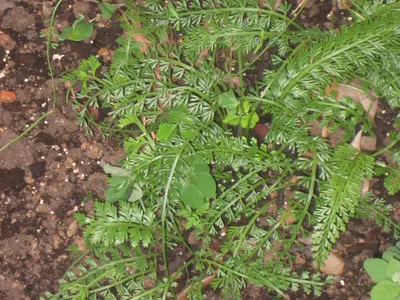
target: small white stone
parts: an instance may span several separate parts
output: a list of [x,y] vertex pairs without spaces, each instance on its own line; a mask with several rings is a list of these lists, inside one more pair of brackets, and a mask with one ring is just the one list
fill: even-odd
[[63,56],[64,58],[65,55],[54,54],[52,58],[53,60],[57,60],[55,59],[60,60],[61,60]]
[[[41,107],[44,107],[42,108],[46,107],[47,103],[43,103],[42,102]],[[45,122],[47,122],[46,120]]]
[[86,162],[82,161],[79,163],[83,164]]
[[43,199],[41,199],[39,203],[42,204],[44,203]]
[[44,121],[45,124],[48,124],[48,121]]
[[28,82],[29,80],[28,79],[24,79],[24,82]]
[[68,182],[69,181],[67,177],[65,180],[65,182]]
[[93,44],[95,42],[92,40],[90,40],[90,44]]
[[235,182],[235,178],[234,180],[232,177],[231,182]]
[[28,123],[25,127],[29,127]]
[[100,165],[101,161],[99,161],[95,162],[99,165]]
[[387,112],[384,110],[383,109],[381,113],[384,114]]
[[54,211],[50,211],[50,214],[54,214]]
[[74,163],[73,161],[72,166],[75,167],[76,165],[75,161]]
[[5,51],[7,55],[11,52],[8,50]]
[[340,280],[340,284],[343,286],[345,286],[345,284],[344,280]]
[[41,156],[41,160],[42,158],[44,161],[45,157],[46,156]]

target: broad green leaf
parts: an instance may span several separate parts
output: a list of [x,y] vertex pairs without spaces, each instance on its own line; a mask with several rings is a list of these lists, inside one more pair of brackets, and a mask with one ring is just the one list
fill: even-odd
[[196,189],[198,189],[203,196],[204,198],[208,199],[214,196],[214,195],[216,191],[216,185],[215,181],[211,175],[209,174],[200,174],[193,179],[192,184]]
[[191,167],[191,171],[189,173],[188,180],[185,185],[182,189],[181,193],[182,201],[193,208],[199,208],[203,206],[206,202],[206,200],[214,196],[216,192],[216,184],[214,178],[210,174],[210,169],[208,164],[202,163],[196,163]]
[[158,137],[160,141],[171,141],[177,134],[177,126],[178,125],[174,124],[165,123],[160,126],[158,131],[157,134]]
[[400,293],[400,285],[392,281],[386,280],[379,282],[378,284],[374,286],[371,292],[371,300],[392,300],[396,298]]
[[188,205],[193,208],[198,208],[202,207],[205,203],[206,201],[204,197],[200,191],[194,186],[190,184],[190,185],[185,188],[182,193],[182,201],[187,205]]
[[248,100],[244,100],[239,106],[238,111],[239,115],[244,115],[249,112],[250,108],[250,104]]
[[127,177],[120,177],[116,176],[111,178],[110,183],[110,188],[107,190],[106,195],[106,201],[112,203],[116,202],[117,201],[127,201],[131,193],[132,189],[132,185],[130,181],[125,178]]
[[143,196],[143,192],[141,188],[138,183],[134,183],[133,185],[131,194],[128,200],[130,202],[134,202],[141,199]]
[[85,39],[90,37],[93,33],[94,27],[92,23],[84,21],[82,21],[74,27],[69,39],[73,41],[80,41],[85,40]]
[[94,28],[93,24],[91,22],[83,21],[84,17],[80,14],[75,21],[72,26],[66,27],[59,37],[60,40],[66,40],[66,39],[74,41],[81,41],[91,36],[93,32]]
[[256,125],[259,120],[259,118],[256,112],[253,112],[245,116],[242,116],[241,121],[241,126],[244,128],[252,128]]
[[61,41],[69,39],[69,38],[71,35],[73,30],[72,26],[68,26],[70,27],[66,27],[63,31],[59,36],[59,40],[61,40]]
[[106,19],[110,19],[114,13],[117,8],[116,6],[110,4],[110,3],[105,2],[101,4],[101,14],[102,18]]
[[113,176],[126,177],[130,175],[131,175],[131,171],[125,169],[120,167],[113,166],[109,164],[104,164],[103,167],[104,172]]
[[224,119],[223,121],[224,123],[236,126],[237,125],[240,123],[241,118],[240,116],[228,114]]
[[388,277],[386,274],[388,266],[388,264],[385,260],[381,259],[371,258],[373,259],[367,259],[364,263],[364,267],[366,271],[367,271],[369,275],[374,281],[379,282],[388,279]]
[[238,102],[235,95],[232,90],[229,91],[224,93],[220,95],[219,96],[219,102],[221,105],[223,107],[232,115],[236,113],[236,109],[238,106]]
[[204,163],[197,163],[192,166],[193,172],[195,174],[209,174],[210,170],[210,168],[208,164]]
[[388,263],[387,272],[387,276],[392,277],[395,273],[400,272],[400,261],[392,257],[389,261]]

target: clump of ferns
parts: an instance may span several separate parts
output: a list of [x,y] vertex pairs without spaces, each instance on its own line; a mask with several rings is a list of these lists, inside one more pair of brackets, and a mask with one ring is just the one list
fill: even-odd
[[[224,299],[239,299],[243,288],[248,284],[260,285],[280,296],[288,289],[297,290],[300,286],[307,292],[321,293],[320,274],[297,273],[290,271],[291,251],[299,236],[312,236],[312,248],[316,262],[322,264],[352,217],[369,217],[398,236],[400,227],[390,219],[391,208],[381,199],[374,199],[371,194],[361,195],[361,188],[365,178],[390,171],[385,183],[390,193],[396,193],[400,188],[394,177],[399,168],[380,164],[376,159],[383,151],[391,151],[395,162],[399,163],[398,134],[391,133],[392,143],[373,154],[364,153],[348,144],[359,125],[367,132],[373,132],[373,124],[361,106],[348,99],[337,100],[324,92],[327,86],[356,78],[361,79],[365,89],[375,90],[394,109],[400,106],[398,80],[400,73],[400,58],[397,50],[400,43],[399,4],[362,1],[359,5],[354,24],[342,27],[339,32],[303,29],[287,16],[289,9],[285,4],[277,13],[270,6],[260,7],[257,1],[226,1],[216,4],[212,1],[175,2],[148,1],[143,8],[130,3],[122,22],[127,34],[119,39],[120,48],[116,51],[110,71],[100,78],[96,73],[99,63],[92,57],[69,76],[69,80],[81,82],[80,103],[82,120],[87,120],[86,107],[95,106],[111,109],[112,122],[122,130],[130,128],[140,131],[132,138],[127,130],[124,144],[127,154],[123,169],[114,169],[110,192],[119,197],[119,204],[97,203],[95,215],[89,218],[80,213],[77,218],[85,228],[85,239],[99,258],[95,265],[90,259],[80,267],[81,276],[69,273],[69,280],[62,283],[60,294],[79,299],[97,296],[148,299],[173,297],[177,278],[188,270],[194,275],[187,279],[188,293],[192,299],[202,299],[204,279],[208,278]],[[237,87],[229,81],[236,76],[242,79],[245,70],[251,68],[258,59],[249,60],[247,56],[250,52],[262,53],[274,46],[278,49],[262,79],[251,87]],[[216,183],[214,196],[206,198],[202,207],[192,207],[182,202],[182,189],[194,172],[210,184],[210,175]],[[271,115],[268,134],[261,145],[246,135],[251,119],[255,115]],[[309,135],[311,121],[317,121],[332,132],[344,128],[344,144],[333,147],[322,137]],[[168,255],[181,244],[188,255],[178,268],[170,269]],[[199,243],[194,246],[187,243],[189,231],[193,231]],[[244,125],[235,136],[229,128],[231,123]],[[278,196],[289,188],[293,195],[282,200]],[[163,138],[156,141],[150,132],[155,131],[161,137],[160,128],[164,129]],[[277,252],[276,257],[268,262],[263,259],[271,251]],[[209,52],[207,58],[198,59],[205,47]],[[220,53],[225,55],[226,64],[221,64]],[[165,42],[173,36],[174,43]],[[279,252],[273,244],[280,244]]]

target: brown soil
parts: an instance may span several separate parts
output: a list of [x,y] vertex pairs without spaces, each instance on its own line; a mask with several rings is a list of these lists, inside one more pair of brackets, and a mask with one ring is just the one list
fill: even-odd
[[[76,112],[72,109],[71,102],[66,103],[64,85],[57,79],[57,104],[53,110],[53,94],[46,61],[46,38],[41,38],[39,34],[47,26],[53,3],[49,1],[0,1],[0,30],[15,42],[15,46],[10,49],[8,45],[0,44],[0,90],[13,91],[17,96],[17,101],[9,104],[0,104],[0,147],[21,133],[44,113],[52,109],[52,114],[24,137],[0,153],[0,300],[37,299],[47,291],[56,291],[58,286],[57,281],[63,274],[71,262],[66,248],[79,240],[80,232],[72,216],[75,211],[92,211],[93,200],[83,202],[88,193],[103,199],[106,186],[106,177],[99,165],[100,160],[115,164],[124,155],[118,148],[118,143],[103,140],[100,135],[89,136],[77,125]],[[76,67],[79,61],[98,51],[103,46],[112,46],[115,40],[118,25],[116,21],[97,31],[97,38],[90,42],[75,43],[71,42],[62,43],[51,54],[65,55],[60,59],[51,60],[57,75],[66,70]],[[73,2],[64,1],[59,11],[55,31],[74,19],[74,13],[82,13],[94,18],[96,4],[88,2]]]
[[[76,114],[70,103],[65,103],[65,89],[62,83],[57,79],[57,102],[52,114],[24,137],[0,153],[0,300],[37,299],[47,291],[57,291],[57,280],[62,277],[71,262],[66,248],[80,240],[80,232],[72,216],[75,211],[89,212],[93,210],[93,200],[86,197],[91,192],[102,200],[106,186],[106,177],[99,166],[101,160],[115,165],[123,155],[116,142],[103,140],[99,133],[89,137],[77,124]],[[49,1],[29,1],[0,0],[0,30],[17,43],[7,53],[4,45],[0,44],[0,76],[0,90],[14,91],[18,100],[9,104],[0,104],[0,147],[21,133],[44,113],[52,109],[52,88],[46,62],[46,38],[40,38],[40,32],[46,29],[54,3]],[[367,299],[372,283],[362,268],[362,263],[367,258],[380,255],[393,242],[389,234],[384,234],[369,221],[351,221],[349,228],[335,248],[345,261],[344,273],[336,276],[332,286],[327,286],[319,299]],[[96,31],[91,41],[62,43],[50,54],[64,55],[61,59],[53,58],[52,63],[57,76],[66,70],[76,67],[79,61],[105,47],[113,48],[119,31],[118,22],[110,21]],[[96,4],[88,1],[79,2],[65,1],[59,10],[55,30],[59,30],[72,22],[76,14],[82,13],[92,19],[96,13]],[[311,1],[312,5],[305,8],[300,17],[301,22],[308,27],[318,26],[327,28],[336,26],[325,17],[332,9],[330,1]],[[377,116],[378,146],[384,145],[387,131],[388,114],[383,114],[381,109]],[[270,299],[263,288],[249,287],[243,293],[245,299]],[[310,250],[306,247],[297,253],[306,261],[293,267],[297,270],[313,269],[310,263]],[[386,196],[382,184],[379,180],[374,186],[376,195]],[[300,293],[291,294],[291,299],[317,299]],[[389,202],[399,207],[399,197],[390,197]],[[218,299],[218,295],[208,291],[209,299]]]

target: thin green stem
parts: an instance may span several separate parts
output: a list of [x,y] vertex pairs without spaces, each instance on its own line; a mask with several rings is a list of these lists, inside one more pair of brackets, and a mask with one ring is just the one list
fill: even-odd
[[390,144],[383,148],[373,154],[372,153],[372,157],[376,157],[385,152],[389,150],[397,144],[400,140],[400,139],[396,139],[394,140],[390,143]]
[[53,32],[52,27],[53,27],[56,13],[63,0],[59,0],[53,10],[49,25],[47,38],[46,49],[46,57],[49,71],[51,79],[53,91],[53,108],[55,108],[56,104],[56,87],[54,75],[51,63],[50,54],[51,44],[51,40]]
[[38,125],[40,122],[54,112],[52,111],[48,111],[39,118],[30,126],[22,133],[18,136],[16,137],[6,144],[1,148],[0,147],[0,152],[4,151],[5,149],[24,136]]

